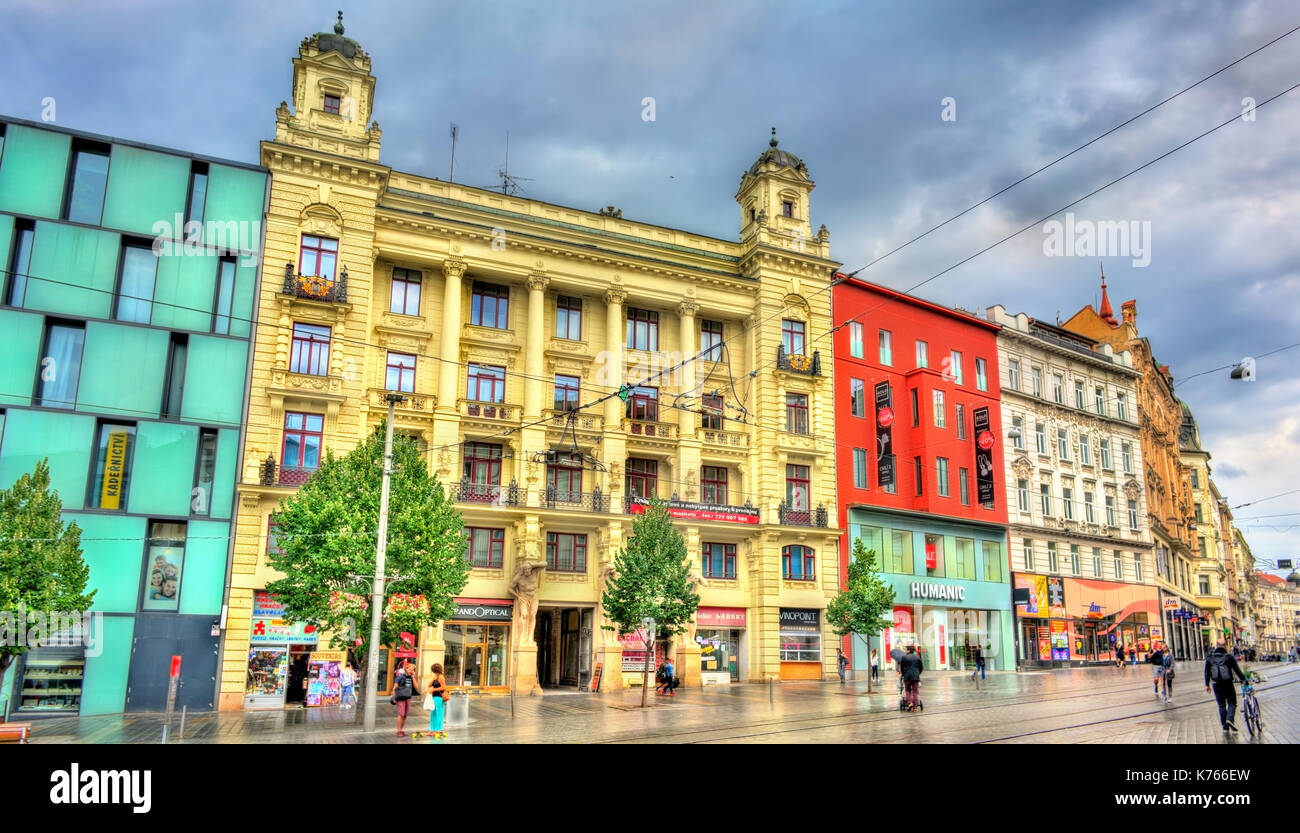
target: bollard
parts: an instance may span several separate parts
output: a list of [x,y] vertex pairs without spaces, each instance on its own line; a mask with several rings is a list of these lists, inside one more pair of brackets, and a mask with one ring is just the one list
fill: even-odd
[[774,683],[774,678],[769,677],[769,702],[771,705],[774,701],[773,699]]

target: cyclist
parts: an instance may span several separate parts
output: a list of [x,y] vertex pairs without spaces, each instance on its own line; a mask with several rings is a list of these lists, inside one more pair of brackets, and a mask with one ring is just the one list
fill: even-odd
[[1204,678],[1207,692],[1213,691],[1218,707],[1222,729],[1226,732],[1238,732],[1234,722],[1237,704],[1233,676],[1234,672],[1243,683],[1246,679],[1232,654],[1227,652],[1225,639],[1219,638],[1216,649],[1207,656],[1204,672]]

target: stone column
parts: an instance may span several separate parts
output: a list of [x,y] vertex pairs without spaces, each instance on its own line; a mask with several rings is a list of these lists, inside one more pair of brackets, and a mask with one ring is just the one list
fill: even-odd
[[[699,305],[689,300],[684,300],[676,307],[680,317],[680,340],[684,363],[680,375],[681,383],[680,390],[687,393],[686,401],[694,401],[696,409],[702,406],[702,392],[693,392],[698,376],[697,370],[700,360],[688,361],[697,354],[700,346],[696,336],[695,318],[699,309]],[[679,430],[681,439],[694,438],[699,417],[693,410],[679,410],[678,415]]]
[[[606,289],[604,296],[607,305],[606,352],[604,369],[606,378],[599,381],[602,385],[617,388],[623,383],[626,369],[622,351],[625,328],[624,304],[627,294],[625,290],[617,287]],[[624,404],[618,398],[611,398],[605,404],[605,428],[606,432],[620,430]]]
[[[445,280],[440,349],[441,356],[449,362],[459,361],[459,340],[461,325],[462,278],[467,267],[463,260],[449,258],[442,264]],[[442,363],[440,369],[437,412],[452,413],[456,411],[459,377],[457,364]]]
[[541,378],[543,353],[545,291],[550,280],[543,274],[534,272],[527,277],[527,285],[529,293],[528,316],[525,353],[525,378],[524,418],[525,422],[535,420],[541,416],[544,392]]

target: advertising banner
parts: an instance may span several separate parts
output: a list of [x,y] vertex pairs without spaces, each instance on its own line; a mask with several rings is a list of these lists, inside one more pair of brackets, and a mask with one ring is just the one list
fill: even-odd
[[889,382],[885,381],[876,384],[874,389],[876,417],[877,461],[877,476],[878,486],[885,487],[893,485],[895,478],[892,439],[892,425],[895,417],[892,407],[892,390]]
[[[759,510],[754,507],[742,507],[669,500],[667,504],[670,517],[679,519],[713,521],[746,524],[759,524]],[[647,499],[633,496],[628,498],[629,503],[628,510],[630,514],[643,514],[649,503]]]
[[1064,588],[1062,579],[1058,577],[1047,577],[1047,588],[1050,616],[1054,618],[1066,618],[1066,613]]
[[339,705],[341,696],[341,682],[340,677],[342,664],[346,661],[346,651],[322,651],[309,654],[309,669],[306,705],[312,707]]
[[104,476],[100,499],[100,507],[104,509],[116,509],[120,508],[126,457],[129,443],[129,432],[109,432],[107,443]]
[[1052,657],[1050,637],[1050,628],[1046,625],[1040,625],[1038,628],[1039,661],[1050,661]]
[[975,455],[977,474],[977,489],[978,501],[981,505],[992,503],[994,499],[994,474],[993,449],[996,439],[990,425],[989,408],[986,406],[973,410],[973,431],[975,446]]
[[1017,611],[1020,616],[1031,618],[1047,618],[1049,608],[1046,576],[1032,575],[1016,573],[1015,578],[1015,587],[1029,590],[1030,600],[1026,605],[1017,605]]
[[703,628],[726,628],[745,629],[747,620],[745,608],[700,607],[696,614],[696,626]]
[[1051,659],[1056,660],[1068,661],[1070,657],[1067,628],[1067,622],[1053,620],[1051,624]]

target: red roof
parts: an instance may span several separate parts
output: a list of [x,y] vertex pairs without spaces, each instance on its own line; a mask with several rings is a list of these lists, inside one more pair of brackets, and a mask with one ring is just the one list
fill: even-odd
[[1271,584],[1285,586],[1287,582],[1282,578],[1269,573],[1257,572],[1257,577]]

